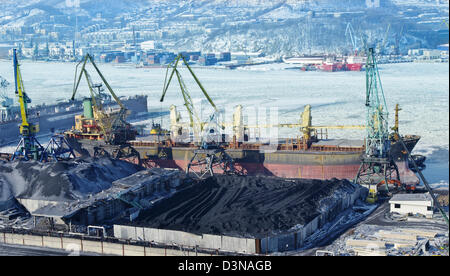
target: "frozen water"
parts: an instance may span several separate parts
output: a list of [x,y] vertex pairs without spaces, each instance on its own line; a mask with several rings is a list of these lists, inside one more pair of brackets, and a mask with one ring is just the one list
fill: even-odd
[[[305,104],[312,104],[313,125],[359,125],[365,123],[365,72],[303,72],[299,70],[283,70],[292,65],[276,64],[269,64],[252,67],[245,67],[234,70],[203,68],[193,68],[197,75],[217,106],[226,111],[226,118],[230,118],[234,106],[240,104],[244,106],[244,113],[250,117],[261,107],[278,107],[279,121],[283,123],[298,123]],[[447,63],[431,64],[415,63],[380,65],[380,72],[390,114],[389,123],[393,125],[395,104],[399,103],[402,109],[400,113],[400,132],[404,134],[416,134],[422,136],[414,152],[428,156],[427,162],[436,162],[448,170],[449,130],[449,68]],[[167,110],[171,104],[176,104],[182,110],[182,101],[177,83],[172,84],[163,103],[159,102],[162,90],[166,68],[136,68],[132,65],[100,64],[100,68],[117,94],[121,96],[140,94],[149,95],[149,110]],[[53,63],[22,61],[22,72],[27,92],[35,104],[71,98],[75,67],[75,63]],[[329,137],[342,138],[363,139],[365,132],[360,130],[329,130]],[[183,68],[184,79],[193,98],[204,98],[192,79]],[[13,72],[11,62],[3,60],[0,64],[0,75],[13,82]],[[301,134],[294,129],[280,129],[278,135],[295,137]],[[433,179],[436,184],[441,180],[448,182],[448,175],[439,170],[440,179]],[[79,97],[88,95],[87,87],[84,83],[79,92]],[[91,68],[91,74],[95,82],[100,81]],[[162,119],[164,126],[168,127],[168,116]],[[13,95],[12,86],[9,93]]]

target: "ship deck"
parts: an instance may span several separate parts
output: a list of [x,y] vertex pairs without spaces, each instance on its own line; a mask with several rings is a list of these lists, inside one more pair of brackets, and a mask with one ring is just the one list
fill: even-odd
[[326,139],[324,140],[319,140],[318,142],[314,142],[313,145],[320,146],[332,146],[350,148],[360,148],[364,147],[364,140],[360,140],[340,139]]
[[[270,151],[292,151],[296,152],[300,151],[311,152],[360,152],[364,150],[364,140],[336,139],[327,139],[315,141],[308,147],[303,139],[289,138],[279,138],[277,144],[270,143],[263,141],[258,141],[238,142],[234,141],[222,143],[222,146],[227,150],[247,150]],[[154,148],[163,147],[183,149],[198,148],[197,144],[190,142],[173,142],[168,135],[149,135],[137,137],[129,143],[134,147],[139,148]]]

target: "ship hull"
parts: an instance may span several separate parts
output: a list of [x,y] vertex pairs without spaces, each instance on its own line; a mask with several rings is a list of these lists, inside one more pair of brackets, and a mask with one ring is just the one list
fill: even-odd
[[[284,149],[281,145],[275,150],[266,151],[261,148],[253,148],[249,145],[243,144],[239,147],[235,147],[231,144],[226,147],[225,152],[233,159],[235,170],[247,175],[258,175],[275,176],[285,178],[330,179],[334,178],[353,180],[358,172],[364,152],[363,141],[348,142],[340,146],[330,146],[325,144],[317,143],[307,150],[294,149]],[[130,145],[140,158],[125,158],[128,162],[139,163],[148,168],[158,167],[163,168],[172,168],[186,171],[188,165],[194,156],[195,146],[169,145],[162,142],[151,142],[144,140],[140,141],[131,141]],[[420,182],[417,177],[409,168],[407,162],[407,156],[404,151],[400,150],[401,145],[396,141],[392,145],[392,154],[399,170],[400,178],[405,185],[416,185]],[[102,146],[100,141],[68,139],[78,154],[94,156],[95,148]],[[413,149],[420,137],[411,135],[404,138],[409,150]],[[214,173],[224,173],[220,167],[215,167]],[[112,147],[107,151],[113,151]],[[349,147],[352,143],[354,147]]]
[[[246,175],[256,175],[275,176],[285,178],[332,179],[332,178],[353,180],[359,169],[364,151],[360,149],[340,152],[332,151],[328,151],[308,150],[304,151],[298,150],[280,150],[265,152],[255,149],[234,149],[230,148],[225,151],[234,161],[234,166],[236,170]],[[193,158],[196,147],[162,146],[154,146],[137,142],[129,144],[138,154],[140,158],[125,158],[127,161],[140,164],[147,168],[171,168],[186,171],[191,159]],[[402,182],[408,185],[417,185],[419,181],[415,174],[408,168],[405,156],[402,156],[403,159],[396,160]],[[89,155],[94,155],[95,148],[101,146],[100,142],[77,140],[71,138],[70,142],[78,154]],[[223,173],[223,171],[219,166],[213,169],[215,173]]]
[[[394,142],[396,143],[391,143],[391,147],[390,152],[393,159],[398,162],[405,159],[407,154],[400,142]],[[420,139],[420,136],[414,135],[406,135],[402,138],[409,152],[411,153],[416,145]]]
[[[241,172],[247,175],[257,175],[274,176],[284,178],[327,179],[332,179],[332,178],[353,180],[358,172],[361,162],[362,152],[347,152],[343,153],[339,152],[334,153],[330,152],[320,152],[278,151],[271,153],[244,152],[244,154],[253,155],[253,158],[235,158],[234,165],[237,171]],[[158,167],[179,169],[185,171],[193,155],[193,148],[172,148],[168,159],[152,158],[142,158],[142,165],[148,168]],[[416,185],[420,182],[415,174],[408,168],[406,159],[395,161],[399,169],[400,178],[404,184],[411,185]],[[140,153],[141,159],[149,149],[145,148],[134,147]],[[214,170],[217,173],[224,173],[219,167]],[[226,151],[231,156],[233,156],[233,151]],[[259,159],[254,157],[259,155]]]
[[363,64],[359,63],[356,63],[352,64],[346,64],[346,69],[349,71],[361,71],[363,67]]
[[323,64],[319,66],[318,65],[318,69],[325,72],[333,72],[337,71],[337,66],[334,64]]

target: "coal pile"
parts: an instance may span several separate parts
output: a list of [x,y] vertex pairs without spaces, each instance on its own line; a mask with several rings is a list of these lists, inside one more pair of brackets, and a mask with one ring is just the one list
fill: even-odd
[[136,226],[175,230],[201,234],[227,235],[245,237],[262,238],[268,235],[286,232],[297,225],[304,225],[316,217],[319,213],[324,201],[336,199],[335,193],[339,190],[339,193],[355,190],[355,186],[347,180],[313,180],[307,179],[289,180],[278,178],[250,176],[231,176],[219,175],[188,186],[143,213],[134,222],[128,223]]
[[89,195],[94,194],[111,187],[113,181],[123,178],[135,173],[144,168],[124,161],[107,158],[87,158],[68,161],[63,161],[55,163],[42,163],[34,161],[30,161],[0,162],[0,193],[4,200],[14,197],[54,201],[68,201],[87,198]]

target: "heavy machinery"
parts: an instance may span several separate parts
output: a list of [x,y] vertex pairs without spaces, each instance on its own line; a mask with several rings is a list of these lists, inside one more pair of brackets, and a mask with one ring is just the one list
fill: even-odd
[[[129,112],[116,95],[95,63],[91,55],[87,54],[83,60],[78,63],[75,72],[75,81],[71,100],[74,100],[82,77],[85,76],[91,97],[84,99],[83,108],[84,106],[84,114],[75,117],[75,127],[66,134],[77,139],[102,140],[107,144],[116,145],[120,145],[136,138],[137,131],[125,120]],[[94,84],[89,73],[86,69],[86,64],[89,60],[92,64],[113,98],[120,107],[119,111],[115,110],[107,113],[103,108],[102,101],[109,97],[102,93],[102,84]],[[78,67],[82,62],[83,64],[77,79],[77,75]]]
[[[70,130],[64,133],[74,147],[79,148],[87,145],[79,145],[79,143],[86,142],[93,142],[88,145],[93,147],[93,156],[110,156],[116,158],[124,158],[131,157],[139,159],[138,154],[131,148],[127,142],[136,138],[137,134],[136,130],[126,119],[130,112],[123,104],[117,96],[101,72],[90,54],[88,54],[76,65],[73,92],[71,100],[74,100],[80,83],[83,76],[84,76],[88,85],[90,97],[83,99],[83,114],[75,116],[75,126]],[[87,70],[86,66],[89,61],[109,91],[110,96],[104,93],[103,84],[94,84]],[[104,101],[112,100],[111,95],[120,108],[115,110],[105,110],[103,106]],[[78,73],[78,67],[82,64],[79,74]]]
[[[219,169],[221,173],[229,174],[236,173],[233,164],[233,160],[225,151],[221,144],[223,142],[221,131],[223,127],[219,120],[218,109],[193,71],[181,53],[175,58],[173,62],[168,65],[162,95],[160,101],[163,102],[173,76],[176,75],[181,91],[184,102],[189,115],[190,122],[189,126],[193,129],[194,143],[199,147],[194,151],[194,155],[187,166],[186,171],[187,175],[192,174],[201,179],[208,175],[213,175],[215,169]],[[180,61],[185,65],[214,111],[207,122],[202,121],[196,110],[192,99],[185,83],[178,68]],[[175,108],[171,107],[172,111]],[[169,69],[171,71],[169,76]]]
[[354,34],[355,34],[355,32],[350,22],[347,25],[345,33],[345,36],[349,36],[350,41],[351,41],[353,53],[351,54],[357,55],[359,51],[359,47],[357,45],[357,40]]
[[21,75],[20,66],[18,62],[16,49],[14,49],[13,52],[14,80],[15,78],[15,94],[18,95],[20,107],[22,122],[20,126],[20,140],[15,150],[11,160],[15,160],[16,158],[20,158],[26,160],[39,160],[42,158],[44,151],[43,147],[36,138],[35,136],[39,131],[39,124],[31,123],[28,117],[28,105],[31,101],[24,89],[23,80]]
[[383,55],[387,54],[386,51],[386,45],[388,40],[388,36],[391,26],[391,24],[389,23],[386,29],[385,35],[382,42],[379,42],[377,45],[377,54],[379,55]]
[[373,195],[382,184],[386,187],[386,192],[389,193],[389,184],[394,184],[398,185],[400,183],[400,176],[398,168],[390,153],[391,142],[389,138],[388,117],[386,102],[373,48],[369,48],[366,69],[366,111],[367,109],[366,126],[365,153],[362,158],[362,162],[355,179],[356,183],[367,187],[370,191],[368,201],[373,201]]
[[35,160],[43,162],[52,160],[56,162],[62,159],[69,159],[75,157],[73,150],[63,135],[53,135],[45,149],[36,138],[36,135],[39,131],[39,124],[30,122],[28,116],[28,104],[32,102],[26,93],[24,87],[19,64],[17,58],[16,48],[13,52],[13,57],[15,81],[15,93],[18,94],[21,113],[22,122],[20,126],[20,134],[21,138],[11,158],[11,162],[16,159],[29,160]]
[[[218,111],[216,106],[195,74],[183,56],[180,54],[175,58],[173,62],[169,64],[166,71],[166,75],[164,84],[163,93],[160,99],[160,102],[163,102],[168,89],[170,85],[172,79],[174,75],[176,75],[180,88],[186,109],[187,109],[190,121],[190,126],[193,130],[194,136],[199,137],[206,123],[202,121],[195,108],[194,109],[194,104],[179,70],[178,69],[178,65],[180,61],[184,63],[205,97],[214,110],[214,113]],[[169,69],[171,72],[169,77]]]

